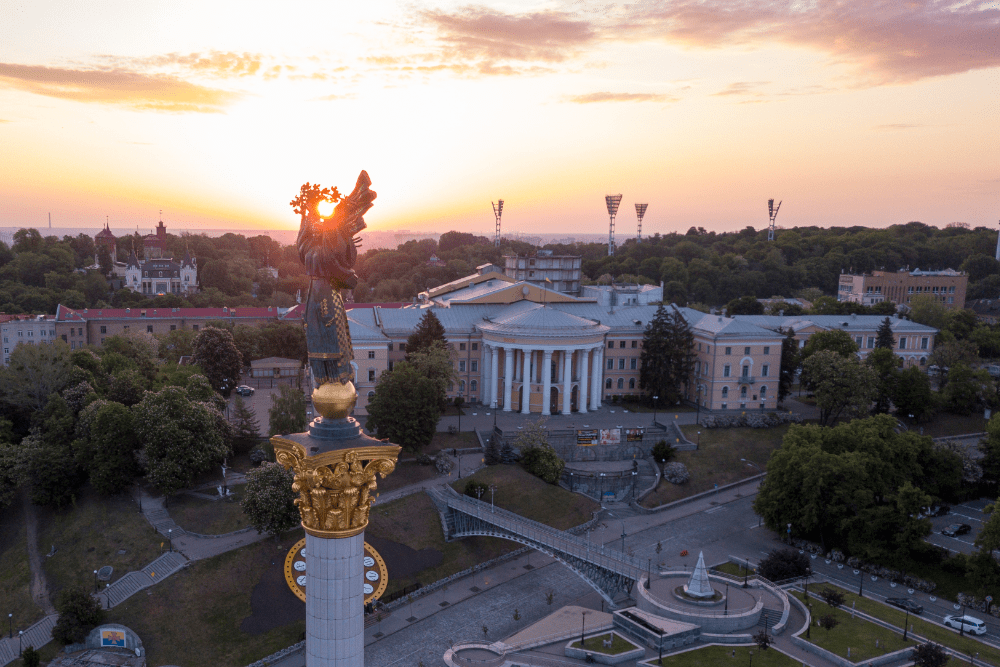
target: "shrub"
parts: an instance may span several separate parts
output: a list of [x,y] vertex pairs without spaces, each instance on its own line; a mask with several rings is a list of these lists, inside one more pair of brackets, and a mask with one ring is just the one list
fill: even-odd
[[831,630],[839,624],[839,621],[832,615],[828,614],[823,616],[819,618],[819,626],[828,631]]
[[761,561],[758,570],[761,576],[775,582],[803,576],[809,572],[808,557],[792,549],[774,549]]
[[547,443],[543,443],[522,450],[522,461],[526,470],[546,482],[552,484],[556,484],[566,463],[558,455],[553,447]]
[[86,590],[78,588],[71,588],[63,591],[56,602],[56,608],[59,613],[59,617],[52,631],[52,638],[64,644],[83,643],[88,633],[103,622],[105,613],[99,600],[90,596]]
[[488,490],[488,485],[477,481],[470,480],[466,484],[464,491],[464,495],[474,498],[480,499]]
[[835,609],[839,607],[844,603],[845,597],[843,593],[834,589],[826,587],[820,592],[820,596],[826,604]]
[[664,440],[661,440],[652,447],[651,453],[654,459],[659,463],[663,464],[671,460],[676,455],[676,449]]
[[425,453],[421,452],[416,456],[416,462],[420,465],[430,465],[434,462],[433,458],[429,455]]
[[752,635],[754,641],[761,650],[767,650],[773,642],[773,637],[767,633],[766,629],[763,628]]
[[674,484],[681,484],[687,482],[690,478],[690,474],[684,464],[677,462],[671,462],[664,465],[663,472],[664,479]]

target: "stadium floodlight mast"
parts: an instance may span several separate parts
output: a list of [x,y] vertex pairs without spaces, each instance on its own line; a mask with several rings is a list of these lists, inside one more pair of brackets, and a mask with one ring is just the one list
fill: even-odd
[[607,195],[605,196],[607,208],[610,218],[608,253],[609,256],[613,256],[615,251],[614,233],[615,217],[622,198],[622,194]]
[[769,220],[768,241],[774,241],[775,225],[775,220],[782,202],[780,200],[777,206],[774,206],[774,198],[768,200]]
[[642,225],[642,221],[648,205],[647,203],[636,203],[635,205],[638,221],[637,238],[637,242],[641,242]]
[[500,247],[501,221],[501,217],[504,203],[503,199],[499,199],[497,203],[491,202],[494,211],[496,223],[495,228],[495,236],[494,243],[495,247]]

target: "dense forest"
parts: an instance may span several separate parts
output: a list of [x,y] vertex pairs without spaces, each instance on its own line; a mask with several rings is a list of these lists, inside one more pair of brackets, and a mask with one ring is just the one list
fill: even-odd
[[[664,300],[684,304],[723,305],[740,297],[804,296],[813,300],[822,295],[835,296],[839,273],[904,269],[957,269],[969,272],[968,299],[1000,297],[1000,262],[995,261],[996,231],[983,227],[971,229],[956,225],[941,229],[916,222],[881,229],[809,227],[777,230],[775,242],[767,242],[767,229],[720,233],[693,227],[683,234],[654,235],[640,242],[625,240],[609,258],[605,243],[544,246],[558,254],[583,255],[584,281],[664,282]],[[20,230],[11,248],[0,242],[0,312],[53,312],[59,302],[71,307],[293,305],[297,291],[307,289],[308,281],[294,245],[282,246],[265,235],[248,237],[230,233],[214,239],[204,235],[167,235],[168,252],[178,259],[187,251],[198,258],[200,293],[188,298],[170,295],[150,299],[126,290],[110,293],[100,274],[110,268],[105,257],[98,260],[99,270],[87,272],[97,254],[92,237],[44,237],[36,230]],[[491,262],[502,266],[503,254],[529,254],[538,249],[526,243],[504,239],[498,249],[487,237],[452,231],[435,240],[410,241],[393,250],[377,249],[360,254],[356,269],[360,280],[354,296],[356,302],[408,301],[424,290],[470,274],[479,265]],[[117,238],[117,261],[125,262],[132,248],[141,248],[142,238],[137,235]],[[278,278],[272,277],[265,267],[277,268]],[[433,255],[445,266],[428,264]]]

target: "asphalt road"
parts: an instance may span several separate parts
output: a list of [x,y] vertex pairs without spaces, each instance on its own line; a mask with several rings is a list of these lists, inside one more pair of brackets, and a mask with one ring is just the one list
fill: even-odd
[[[952,506],[951,512],[943,516],[931,518],[933,533],[925,539],[929,542],[945,548],[954,553],[970,554],[975,550],[974,542],[988,517],[984,514],[983,510],[990,501],[984,499],[980,499]],[[955,537],[949,537],[941,534],[941,530],[954,523],[963,523],[971,526],[971,532]]]

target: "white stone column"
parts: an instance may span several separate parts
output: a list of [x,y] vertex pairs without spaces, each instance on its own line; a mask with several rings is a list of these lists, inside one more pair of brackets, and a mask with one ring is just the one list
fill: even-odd
[[571,395],[572,373],[572,364],[571,360],[572,350],[564,350],[562,353],[564,359],[563,372],[563,385],[562,408],[562,414],[567,415],[571,414]]
[[589,350],[583,349],[578,351],[580,362],[579,389],[578,405],[579,413],[583,414],[588,411],[589,389],[588,381],[589,379],[588,371],[589,365]]
[[364,667],[364,565],[364,531],[352,537],[329,539],[316,537],[307,533],[306,540],[307,575],[306,596],[306,667]]
[[[497,407],[497,402],[499,371],[499,348],[496,346],[492,346],[491,374],[490,385],[490,405],[493,410]],[[507,386],[511,383],[508,379]]]
[[530,414],[530,394],[531,372],[531,359],[533,354],[533,350],[525,350],[522,352],[523,358],[522,383],[522,401],[521,414]]
[[593,376],[591,380],[591,393],[590,410],[597,410],[600,406],[601,391],[603,390],[603,346],[598,348],[594,352],[592,366]]
[[551,415],[549,396],[551,392],[551,378],[552,356],[553,352],[550,350],[544,350],[543,355],[542,373],[543,375],[543,396],[542,415]]
[[512,389],[514,373],[513,372],[514,368],[513,357],[514,349],[506,346],[505,351],[505,366],[504,370],[505,374],[504,400],[503,411],[507,412],[511,412]]
[[480,365],[481,370],[480,385],[480,403],[484,405],[489,405],[491,388],[490,379],[492,372],[490,348],[484,345]]

